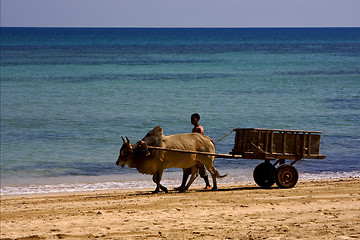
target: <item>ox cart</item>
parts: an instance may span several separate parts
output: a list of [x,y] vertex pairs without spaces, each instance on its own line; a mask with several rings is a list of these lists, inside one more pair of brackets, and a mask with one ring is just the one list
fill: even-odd
[[[257,159],[265,161],[256,166],[253,172],[253,176],[256,183],[263,188],[270,188],[275,182],[279,188],[291,188],[296,185],[298,178],[298,173],[294,165],[303,159],[323,159],[327,156],[319,154],[321,132],[317,131],[289,130],[270,129],[250,128],[238,128],[233,130],[235,133],[235,140],[234,147],[229,154],[225,154],[202,152],[190,151],[174,149],[166,149],[158,147],[148,146],[149,148],[161,150],[196,154],[211,155],[217,158]],[[286,160],[291,162],[286,164]],[[271,161],[275,161],[273,164]]]

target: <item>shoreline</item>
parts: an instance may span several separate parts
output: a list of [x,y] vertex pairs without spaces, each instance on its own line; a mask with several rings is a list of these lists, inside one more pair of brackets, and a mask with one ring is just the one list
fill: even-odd
[[[68,193],[98,191],[105,190],[105,191],[132,189],[155,188],[155,185],[151,179],[151,175],[145,175],[137,173],[130,174],[107,175],[99,176],[75,176],[70,178],[68,177],[55,177],[32,179],[25,181],[27,179],[18,179],[14,180],[8,179],[2,179],[1,181],[0,196],[14,196],[40,194],[57,193]],[[303,181],[335,179],[341,178],[346,179],[360,178],[360,171],[351,171],[349,172],[333,172],[311,173],[300,173],[299,181]],[[246,169],[240,172],[238,169],[234,171],[221,171],[227,173],[228,177],[220,180],[219,185],[233,185],[254,183],[252,174],[252,170]],[[167,172],[161,183],[170,189],[179,185],[182,175],[181,171],[175,171],[171,172]],[[190,188],[202,187],[203,183],[203,180],[198,177]]]
[[338,178],[336,179],[308,180],[300,180],[294,188],[288,189],[280,189],[276,187],[269,189],[262,189],[252,183],[244,184],[219,184],[219,191],[203,191],[200,186],[195,186],[186,193],[179,193],[173,190],[168,193],[151,194],[153,189],[129,189],[26,195],[1,196],[1,239],[78,239],[82,238],[93,239],[187,239],[191,238],[204,239],[310,239],[351,239],[360,238],[360,178]]
[[[131,187],[123,188],[115,189],[117,188],[107,189],[94,189],[78,191],[64,191],[56,192],[34,193],[12,194],[4,195],[0,195],[0,199],[15,198],[25,198],[46,197],[50,196],[53,197],[67,195],[82,195],[103,193],[116,192],[122,193],[145,192],[152,192],[156,186],[152,181],[148,181],[154,186],[152,187]],[[354,177],[343,177],[323,178],[303,179],[299,179],[297,184],[292,188],[296,188],[299,183],[305,183],[314,182],[321,181],[319,182],[346,181],[359,180],[360,182],[360,177],[356,176]],[[221,191],[222,188],[226,189],[230,187],[240,186],[244,187],[249,186],[261,189],[253,180],[252,180],[235,183],[228,183],[218,184],[218,191]],[[203,186],[202,180],[192,184],[189,191],[201,191]],[[167,187],[170,192],[178,192],[173,189],[176,185],[168,185]],[[277,189],[278,187],[275,183],[270,189]]]

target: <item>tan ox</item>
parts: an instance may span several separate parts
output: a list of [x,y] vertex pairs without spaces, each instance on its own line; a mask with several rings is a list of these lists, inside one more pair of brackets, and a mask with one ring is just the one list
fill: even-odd
[[154,149],[147,149],[146,146],[154,146],[169,149],[174,149],[195,151],[202,152],[215,153],[215,147],[213,142],[210,138],[197,133],[188,133],[165,136],[163,134],[162,128],[159,126],[149,132],[142,140],[135,144],[130,144],[128,137],[126,141],[123,137],[123,142],[124,142],[120,150],[120,154],[116,163],[122,167],[127,165],[131,168],[136,168],[140,173],[153,175],[153,180],[157,185],[155,192],[159,192],[160,189],[167,192],[167,188],[160,184],[163,172],[166,168],[188,168],[192,167],[192,175],[185,189],[188,189],[197,176],[198,169],[195,165],[199,162],[205,165],[205,166],[212,176],[213,182],[213,186],[212,190],[216,190],[217,188],[216,178],[226,177],[220,175],[214,166],[214,156],[195,154],[174,152]]

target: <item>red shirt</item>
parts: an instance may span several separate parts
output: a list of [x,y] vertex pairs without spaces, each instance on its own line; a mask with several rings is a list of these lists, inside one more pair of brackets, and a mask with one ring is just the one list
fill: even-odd
[[204,131],[203,127],[199,125],[200,126],[197,126],[192,129],[192,133],[201,133],[199,134],[204,135]]

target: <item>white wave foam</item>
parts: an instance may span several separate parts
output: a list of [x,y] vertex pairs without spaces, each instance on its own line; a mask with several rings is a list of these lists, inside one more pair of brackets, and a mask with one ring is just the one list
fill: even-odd
[[351,171],[349,172],[340,171],[336,172],[330,172],[312,173],[302,173],[298,175],[300,175],[300,179],[308,180],[311,179],[323,179],[342,178],[356,178],[360,177],[360,171]]
[[[45,184],[37,184],[14,186],[2,186],[0,196],[12,195],[41,194],[48,193],[55,193],[78,192],[101,190],[129,189],[146,188],[155,188],[155,184],[152,182],[150,176],[149,180],[143,180],[143,179],[118,182],[114,181],[99,182],[73,183]],[[310,173],[299,173],[300,180],[319,179],[344,178],[360,177],[360,171],[352,171],[350,172],[332,172]],[[237,184],[253,182],[251,171],[245,171],[240,174],[234,174],[231,170],[228,176],[218,181],[219,184]],[[169,178],[162,181],[162,184],[170,188],[179,185],[181,180],[177,174]],[[200,185],[205,184],[201,178],[197,178],[193,185]]]
[[92,191],[99,190],[125,189],[138,188],[145,188],[152,187],[148,181],[132,181],[128,182],[113,182],[91,183],[76,183],[56,184],[40,185],[18,186],[5,186],[1,188],[1,196],[8,195],[31,194],[53,193],[72,192]]

